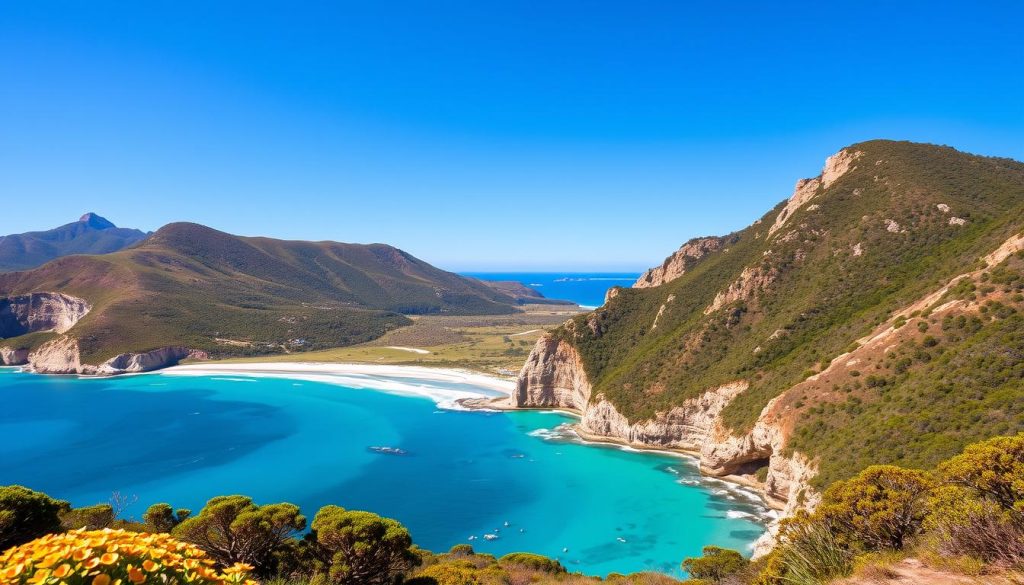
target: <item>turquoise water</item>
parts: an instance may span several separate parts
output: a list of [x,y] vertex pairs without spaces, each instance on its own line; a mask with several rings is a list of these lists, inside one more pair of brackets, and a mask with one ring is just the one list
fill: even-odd
[[465,273],[465,275],[487,280],[517,281],[527,286],[534,288],[546,297],[552,299],[569,300],[586,307],[597,307],[603,304],[606,291],[613,286],[629,287],[639,278],[640,273],[605,272],[599,273],[564,273],[544,272],[540,273],[506,272],[502,273],[490,272]]
[[[0,367],[0,484],[20,483],[83,506],[107,501],[114,490],[139,499],[125,514],[138,518],[149,504],[162,501],[198,510],[210,496],[242,492],[261,503],[292,501],[310,517],[328,502],[394,517],[409,527],[417,544],[438,551],[467,541],[480,551],[498,554],[528,550],[561,559],[571,570],[600,575],[651,569],[677,571],[680,560],[711,544],[746,550],[763,529],[744,515],[764,512],[741,492],[720,483],[703,484],[690,461],[676,457],[577,444],[559,427],[570,420],[561,414],[537,412],[490,413],[441,410],[429,399],[291,379],[152,374],[104,380],[35,376]],[[399,447],[405,454],[385,454],[369,447]],[[483,540],[484,533],[499,534],[498,540]]]

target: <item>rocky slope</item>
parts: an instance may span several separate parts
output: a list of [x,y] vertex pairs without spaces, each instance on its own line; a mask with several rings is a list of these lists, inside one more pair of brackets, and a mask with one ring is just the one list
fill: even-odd
[[134,244],[146,238],[147,234],[137,229],[119,228],[106,219],[94,213],[86,213],[76,221],[50,230],[0,236],[0,272],[34,268],[56,258],[73,254],[104,254],[114,252]]
[[[571,320],[537,343],[522,370],[510,406],[572,409],[580,414],[580,435],[647,447],[670,448],[696,454],[704,473],[737,479],[760,488],[769,502],[788,513],[817,502],[821,487],[876,462],[924,466],[988,435],[1024,431],[1023,388],[1015,374],[1024,363],[1013,334],[1024,302],[1024,165],[1013,161],[975,157],[940,147],[879,141],[851,146],[829,158],[820,177],[798,181],[792,197],[745,230],[725,237],[693,240],[639,280],[634,289],[618,289],[598,311]],[[944,371],[956,371],[950,386],[966,394],[945,391]],[[958,406],[963,399],[981,407],[980,415]],[[919,403],[921,399],[939,410],[934,414]]]

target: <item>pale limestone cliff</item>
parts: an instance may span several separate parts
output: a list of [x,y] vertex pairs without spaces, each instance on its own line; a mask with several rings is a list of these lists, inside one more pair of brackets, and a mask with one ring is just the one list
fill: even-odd
[[681,277],[697,261],[709,254],[722,248],[725,242],[724,238],[716,237],[703,237],[689,240],[675,252],[666,259],[661,266],[655,267],[648,270],[634,283],[633,288],[649,288],[661,285]]
[[22,348],[0,347],[0,365],[9,366],[23,365],[27,363],[29,351]]
[[24,361],[32,372],[47,374],[110,375],[145,372],[171,366],[186,358],[207,359],[206,353],[182,347],[166,347],[144,352],[132,352],[120,354],[97,365],[82,363],[78,342],[69,336],[61,336],[28,353]]
[[70,329],[91,310],[91,305],[83,299],[60,293],[46,292],[39,292],[0,299],[0,338],[13,337],[30,333],[50,331],[64,333]]
[[[584,370],[581,357],[570,343],[546,335],[537,342],[519,376],[516,392],[509,398],[510,406],[517,408],[561,408],[578,412],[582,416],[576,429],[583,438],[618,442],[639,447],[671,449],[688,452],[698,457],[702,473],[717,477],[744,476],[744,482],[758,486],[769,504],[783,511],[784,518],[802,507],[816,505],[819,497],[809,485],[816,472],[816,467],[801,454],[783,455],[788,429],[775,413],[775,400],[767,406],[752,431],[740,436],[733,436],[722,423],[721,413],[731,400],[748,388],[746,381],[739,381],[712,389],[648,420],[631,421],[623,415],[602,395],[593,396],[593,390]],[[774,524],[757,545],[756,554],[763,554],[772,548]],[[759,485],[749,474],[766,465],[768,470],[765,481]]]
[[589,402],[591,394],[591,386],[586,376],[580,356],[572,345],[564,341],[545,335],[537,343],[520,372],[515,393],[509,398],[513,407],[537,407],[566,408],[582,411]]

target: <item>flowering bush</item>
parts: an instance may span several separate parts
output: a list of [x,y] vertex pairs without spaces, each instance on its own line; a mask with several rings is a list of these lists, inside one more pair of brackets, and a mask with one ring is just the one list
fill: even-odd
[[139,585],[149,583],[191,585],[256,585],[245,576],[252,567],[238,563],[220,572],[213,568],[214,561],[196,546],[173,539],[168,534],[149,534],[107,529],[90,531],[82,529],[60,534],[51,534],[0,553],[0,585]]

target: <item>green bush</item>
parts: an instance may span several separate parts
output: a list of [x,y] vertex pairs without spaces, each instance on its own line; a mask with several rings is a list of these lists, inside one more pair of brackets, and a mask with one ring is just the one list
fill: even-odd
[[738,551],[712,546],[705,546],[702,551],[702,556],[687,558],[682,562],[682,567],[692,578],[705,580],[716,583],[731,575],[735,574],[747,567],[748,561]]
[[0,551],[25,543],[50,533],[59,532],[62,528],[61,515],[71,509],[68,502],[54,499],[45,494],[31,490],[22,486],[13,485],[0,487]]

